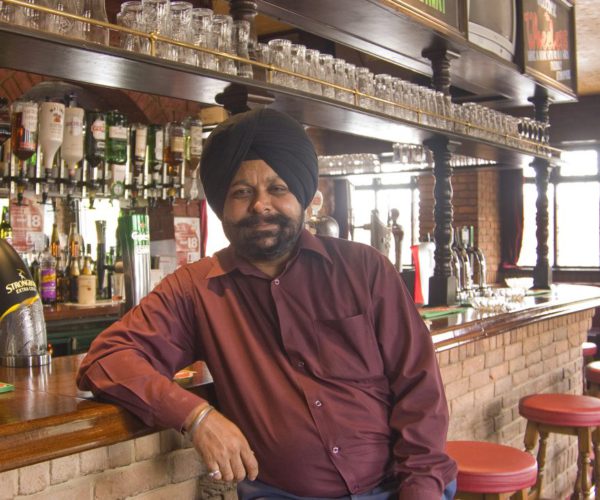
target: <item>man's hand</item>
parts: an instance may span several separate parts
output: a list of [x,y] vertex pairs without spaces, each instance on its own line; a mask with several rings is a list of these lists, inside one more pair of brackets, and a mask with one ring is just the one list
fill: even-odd
[[258,463],[245,437],[237,426],[217,411],[213,409],[195,430],[191,439],[196,449],[202,457],[213,478],[228,481],[240,481],[246,478],[253,480],[258,476]]

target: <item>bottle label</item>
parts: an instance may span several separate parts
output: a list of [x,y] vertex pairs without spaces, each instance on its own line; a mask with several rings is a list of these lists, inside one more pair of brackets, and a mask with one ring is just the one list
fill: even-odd
[[4,284],[0,298],[0,319],[6,315],[17,309],[22,305],[30,304],[39,299],[39,297],[36,285],[27,267],[14,249],[6,240],[0,239],[0,281]]
[[83,131],[83,121],[81,117],[74,115],[70,115],[65,122],[65,129],[66,135],[74,137],[78,137],[82,135]]
[[41,272],[41,296],[44,303],[52,302],[56,301],[56,269],[52,268],[42,269]]
[[201,126],[191,126],[190,133],[190,152],[193,157],[201,157],[203,147],[202,128]]
[[138,127],[135,131],[135,149],[134,153],[136,158],[145,158],[146,154],[147,138],[147,127]]
[[22,114],[22,125],[26,130],[33,131],[37,130],[38,113],[38,109],[37,105],[29,105],[23,107]]
[[170,141],[170,146],[171,152],[183,153],[184,149],[184,137],[182,136],[171,136]]
[[105,121],[102,119],[96,119],[91,126],[90,130],[95,141],[100,142],[104,145],[105,137]]
[[109,129],[109,138],[115,140],[121,140],[126,141],[127,139],[127,129],[126,127],[118,126],[110,126]]
[[63,104],[51,102],[45,102],[41,104],[40,115],[40,135],[39,139],[41,144],[47,141],[56,141],[61,142],[63,138],[64,120],[64,115],[65,109]]
[[156,133],[155,140],[155,157],[156,159],[159,163],[163,161],[163,135],[162,130],[158,130]]

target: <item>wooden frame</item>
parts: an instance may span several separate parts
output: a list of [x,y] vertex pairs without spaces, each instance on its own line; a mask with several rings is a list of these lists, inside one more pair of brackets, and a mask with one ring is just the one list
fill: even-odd
[[[518,62],[522,72],[531,77],[543,86],[554,88],[571,95],[575,97],[577,90],[577,75],[575,35],[575,17],[573,4],[567,0],[545,0],[541,3],[537,0],[519,0],[518,5],[519,20],[520,26],[518,44]],[[548,40],[548,35],[552,35],[552,40]],[[552,55],[558,56],[554,59],[550,59]]]

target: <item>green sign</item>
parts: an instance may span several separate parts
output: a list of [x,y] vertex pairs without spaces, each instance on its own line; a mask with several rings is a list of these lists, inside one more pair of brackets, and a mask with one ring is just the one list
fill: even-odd
[[458,31],[463,32],[462,25],[461,9],[459,0],[393,0],[399,4],[405,4],[440,21],[444,24],[453,28]]

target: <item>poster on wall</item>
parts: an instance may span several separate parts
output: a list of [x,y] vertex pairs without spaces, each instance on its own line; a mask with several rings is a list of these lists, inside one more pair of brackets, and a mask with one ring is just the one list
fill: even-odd
[[574,38],[574,8],[572,4],[564,0],[522,0],[522,11],[521,16],[523,27],[523,71],[532,76],[542,84],[546,83],[553,87],[573,95],[576,91],[576,68]]
[[44,223],[44,214],[43,205],[39,204],[33,197],[29,197],[25,195],[20,205],[17,202],[16,198],[10,200],[10,220],[12,228],[12,246],[20,253],[39,253],[43,251],[45,246]]
[[200,219],[195,217],[174,217],[174,230],[176,246],[177,264],[179,266],[189,263],[194,262],[200,258]]

